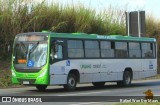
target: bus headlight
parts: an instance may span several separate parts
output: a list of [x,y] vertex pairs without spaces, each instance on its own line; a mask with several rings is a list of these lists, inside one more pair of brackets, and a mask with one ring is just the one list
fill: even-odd
[[12,68],[11,73],[12,71],[12,76],[16,77],[16,75],[14,71],[13,70]]
[[46,68],[38,77],[40,78],[44,76],[46,74],[47,70]]

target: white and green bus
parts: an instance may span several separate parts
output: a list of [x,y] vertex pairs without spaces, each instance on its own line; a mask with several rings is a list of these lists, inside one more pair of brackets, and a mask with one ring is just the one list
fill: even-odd
[[28,33],[23,33],[16,35],[13,47],[12,66],[11,65],[12,75],[12,82],[15,84],[34,85],[39,90],[44,90],[50,85],[62,85],[65,89],[70,91],[75,90],[77,83],[91,83],[95,86],[104,86],[106,82],[117,82],[117,85],[124,86],[130,86],[133,79],[139,79],[157,75],[157,64],[156,43],[156,39],[154,38],[140,37],[142,38],[128,36],[116,35],[102,36],[102,35],[79,33],[63,33],[41,32],[30,32]]

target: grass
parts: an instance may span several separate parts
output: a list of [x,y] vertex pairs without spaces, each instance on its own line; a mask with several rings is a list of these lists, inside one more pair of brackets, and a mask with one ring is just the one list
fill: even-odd
[[22,87],[22,85],[13,85],[11,79],[11,75],[10,64],[8,60],[6,61],[0,61],[0,88],[4,88],[15,87]]
[[[103,10],[98,13],[93,9],[86,7],[82,4],[77,4],[73,5],[65,6],[60,5],[58,2],[53,2],[49,6],[45,0],[41,3],[35,4],[37,3],[33,3],[29,0],[26,1],[26,0],[0,0],[0,30],[1,28],[0,35],[0,49],[1,47],[0,55],[0,59],[6,59],[6,56],[10,57],[12,51],[8,52],[8,45],[12,46],[13,41],[16,34],[24,32],[30,32],[35,31],[35,32],[44,30],[48,30],[56,32],[63,32],[68,33],[79,32],[97,34],[106,35],[115,34],[119,34],[124,35],[126,34],[126,30],[125,21],[126,23],[125,15],[125,11],[127,11],[126,7],[114,7],[110,6]],[[159,20],[155,20],[153,16],[146,13],[147,14],[146,19],[146,24],[147,36],[154,37],[153,35],[157,35],[160,34],[159,27],[155,26],[160,26],[160,22]]]
[[[86,7],[82,4],[77,4],[65,6],[60,5],[58,2],[54,2],[48,5],[46,1],[45,0],[41,3],[35,4],[37,3],[33,3],[29,0],[16,0],[0,0],[0,30],[1,28],[0,35],[0,49],[1,47],[0,56],[0,60],[3,60],[7,58],[10,59],[11,57],[13,41],[16,34],[24,32],[35,32],[39,31],[46,30],[57,32],[71,33],[78,32],[93,34],[108,35],[114,34],[115,35],[126,35],[126,26],[125,11],[127,11],[126,7],[116,6],[118,7],[112,7],[114,6],[107,7],[103,10],[98,13],[93,9]],[[160,35],[160,20],[155,19],[153,15],[151,14],[146,13],[146,32],[148,37],[154,37],[157,39],[158,45],[158,58],[159,69],[160,67],[160,55],[159,51],[160,47],[160,37],[157,35]],[[8,46],[10,46],[10,50],[8,52]]]
[[158,75],[150,77],[143,79],[145,80],[156,79],[160,79],[160,74],[156,74]]
[[11,80],[11,72],[8,70],[0,70],[0,87],[4,88],[8,87],[12,85]]
[[11,76],[10,67],[10,63],[7,62],[9,61],[3,62],[1,60],[0,65],[0,87],[7,87],[12,85],[11,82]]

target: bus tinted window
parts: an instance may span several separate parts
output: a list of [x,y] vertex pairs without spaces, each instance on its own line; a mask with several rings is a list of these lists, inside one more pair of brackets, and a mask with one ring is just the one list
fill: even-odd
[[99,46],[98,41],[85,41],[85,56],[88,57],[100,57],[99,48]]
[[114,57],[114,49],[111,49],[111,42],[107,41],[101,41],[100,43],[101,53],[101,57]]
[[153,52],[153,44],[151,43],[143,43],[141,44],[142,48],[142,57],[145,58],[150,58],[154,57]]
[[130,42],[129,45],[129,57],[134,58],[141,57],[140,43],[132,42]]
[[127,44],[127,42],[115,42],[115,56],[118,58],[124,58],[128,57]]
[[84,56],[83,44],[82,41],[78,40],[68,40],[68,57],[75,58],[85,57]]
[[62,45],[58,45],[58,50],[57,55],[57,59],[63,59],[63,54],[62,51],[63,53],[62,49],[63,51]]

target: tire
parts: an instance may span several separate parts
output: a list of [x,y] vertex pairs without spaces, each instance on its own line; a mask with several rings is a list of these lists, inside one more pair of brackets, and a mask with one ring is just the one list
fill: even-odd
[[41,91],[45,91],[47,87],[47,85],[36,85],[37,90]]
[[69,74],[67,80],[67,84],[64,85],[64,89],[68,91],[74,91],[76,88],[77,82],[76,78],[74,74]]
[[105,84],[105,82],[93,82],[92,84],[96,87],[103,87]]
[[123,75],[123,80],[121,81],[117,81],[117,85],[120,86],[126,87],[131,86],[132,76],[131,72],[129,71],[125,71]]

